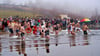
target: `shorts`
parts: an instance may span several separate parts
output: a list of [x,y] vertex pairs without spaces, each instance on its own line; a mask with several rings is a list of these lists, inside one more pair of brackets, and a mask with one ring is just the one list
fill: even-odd
[[20,30],[16,30],[16,33],[20,32],[18,31]]
[[23,31],[21,34],[21,37],[25,36],[24,35]]
[[45,33],[45,36],[49,35],[49,33]]
[[49,32],[45,32],[45,36],[49,35]]
[[33,26],[30,27],[33,28]]
[[88,35],[87,31],[84,31],[84,35]]
[[58,27],[53,28],[56,30],[58,30]]
[[68,27],[68,30],[71,30],[71,27]]
[[66,24],[63,24],[63,27],[66,27]]
[[13,34],[13,29],[9,29],[9,32]]

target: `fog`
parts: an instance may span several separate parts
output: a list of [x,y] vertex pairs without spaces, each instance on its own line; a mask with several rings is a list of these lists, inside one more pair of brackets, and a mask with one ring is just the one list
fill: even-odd
[[95,15],[97,10],[98,13],[96,14],[100,14],[100,10],[99,12],[100,8],[100,2],[99,4],[100,0],[0,0],[0,3],[6,3],[10,4],[23,5],[29,5],[30,6],[35,5],[35,6],[47,9],[54,9],[55,8],[62,11],[66,13],[69,12],[71,12],[75,14],[79,14],[89,17],[92,15]]

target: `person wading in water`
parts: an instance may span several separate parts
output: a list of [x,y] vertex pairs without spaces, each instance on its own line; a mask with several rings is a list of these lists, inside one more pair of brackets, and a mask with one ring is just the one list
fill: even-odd
[[75,23],[73,22],[71,26],[71,34],[74,35],[75,35]]
[[82,28],[84,35],[88,35],[87,29],[89,31],[90,31],[87,25],[85,23]]
[[80,23],[79,22],[75,25],[76,29],[76,32],[80,32]]

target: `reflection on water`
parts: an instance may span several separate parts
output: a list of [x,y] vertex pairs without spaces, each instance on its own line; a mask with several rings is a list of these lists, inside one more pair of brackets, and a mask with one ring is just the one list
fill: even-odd
[[71,36],[69,37],[70,39],[70,44],[69,42],[70,46],[76,46],[75,40],[75,36]]
[[23,56],[27,56],[27,54],[25,52],[25,41],[21,41],[21,53],[25,55]]
[[[91,45],[92,41],[94,43],[93,41],[96,41],[94,37],[93,38],[92,40],[90,36],[78,36],[80,37],[74,36],[68,36],[64,35],[64,36],[53,37],[53,39],[48,39],[44,40],[38,39],[36,40],[32,38],[32,39],[27,41],[26,39],[26,41],[22,41],[19,37],[19,39],[9,38],[11,37],[7,38],[9,37],[6,38],[0,37],[0,56],[7,56],[8,55],[9,56],[11,53],[15,55],[13,56],[19,56],[17,55],[22,56],[48,56],[45,54],[50,54],[50,56],[61,56],[61,55],[58,55],[60,51],[61,53],[62,51],[62,56],[63,54],[65,52],[67,52],[73,50],[71,54],[65,53],[66,54],[63,56],[67,56],[65,55],[69,56],[70,55],[71,56],[75,56],[73,52],[73,51],[78,52],[78,50],[77,49],[84,50],[86,49],[88,52],[87,48],[93,49],[91,48],[93,45],[92,43]],[[65,49],[66,45],[66,44],[70,46],[70,47],[74,47],[75,49],[71,48],[68,49],[68,47],[66,48]],[[6,53],[5,50],[5,45],[6,47]],[[95,45],[97,44],[94,44],[94,46]],[[97,37],[99,37],[98,35]],[[80,47],[81,45],[81,49]],[[55,49],[55,53],[54,51]],[[57,52],[58,54],[56,54]],[[99,54],[98,52],[97,54]],[[89,56],[88,54],[87,56]],[[7,41],[4,41],[5,40]]]
[[54,45],[58,46],[58,37],[55,37],[56,44]]
[[81,45],[86,46],[84,45],[89,45],[89,41],[88,36],[74,37],[76,36],[69,36],[69,43],[70,47],[73,46],[77,46]]
[[49,45],[49,40],[47,39],[44,41],[46,42],[45,47],[47,53],[50,53],[49,49],[50,43]]
[[14,42],[10,42],[10,52],[17,51],[19,55],[24,54],[22,55],[27,56],[26,52],[24,51],[26,51],[25,48],[26,44],[25,46],[25,41],[16,41]]
[[88,36],[84,36],[83,39],[84,40],[83,45],[89,45],[89,43]]

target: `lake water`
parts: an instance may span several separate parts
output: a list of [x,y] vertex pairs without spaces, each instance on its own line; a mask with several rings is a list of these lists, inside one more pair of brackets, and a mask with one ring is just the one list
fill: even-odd
[[64,30],[62,33],[63,33],[63,34],[57,37],[53,36],[52,37],[51,35],[49,40],[44,40],[38,39],[38,37],[29,36],[25,38],[27,39],[24,41],[21,40],[20,37],[18,38],[7,37],[9,36],[7,35],[0,36],[0,56],[100,56],[100,30],[92,30],[90,34],[87,36],[86,36],[79,34],[76,36],[68,36],[68,34],[65,34]]

